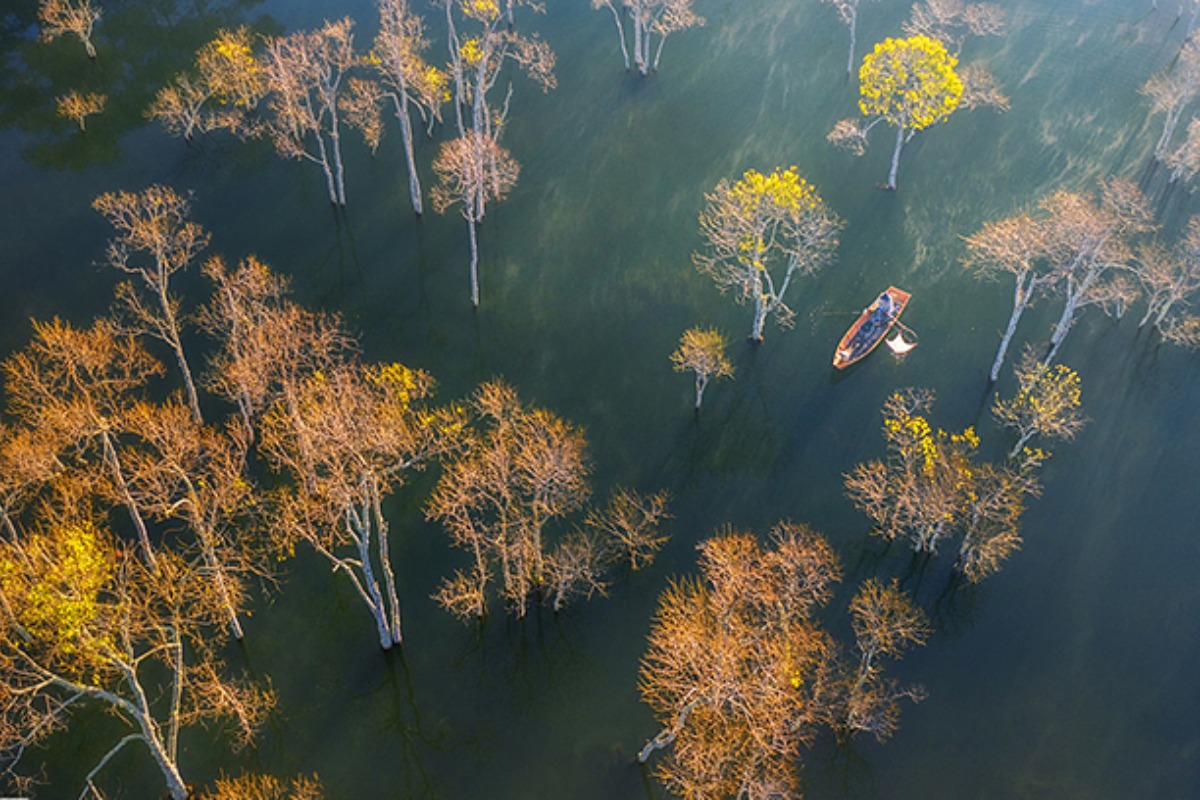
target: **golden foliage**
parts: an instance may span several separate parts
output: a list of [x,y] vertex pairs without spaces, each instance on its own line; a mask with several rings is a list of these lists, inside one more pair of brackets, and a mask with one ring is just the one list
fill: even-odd
[[465,135],[443,143],[432,165],[439,182],[431,191],[431,199],[436,210],[441,214],[457,202],[462,204],[464,217],[480,221],[487,202],[503,199],[516,183],[521,167],[494,138],[483,132],[468,130]]
[[64,34],[73,34],[83,43],[89,57],[95,58],[96,52],[90,39],[94,25],[102,16],[102,8],[90,0],[39,0],[38,17],[42,41],[50,42]]
[[216,781],[212,788],[198,795],[197,800],[321,800],[324,796],[322,784],[316,776],[298,776],[286,781],[273,776],[253,773],[247,773],[234,778],[223,776]]
[[55,98],[56,112],[59,116],[75,121],[81,131],[86,129],[86,117],[102,112],[106,104],[107,95],[95,93],[82,93],[72,90],[65,95]]
[[991,410],[999,424],[1017,431],[1019,438],[1009,457],[1015,457],[1029,440],[1035,436],[1070,440],[1083,426],[1085,421],[1081,409],[1081,383],[1078,373],[1063,365],[1043,365],[1032,349],[1027,348],[1015,370],[1019,388],[1011,399],[996,398]]
[[963,83],[955,70],[957,59],[948,53],[942,42],[923,35],[915,35],[902,39],[888,38],[876,45],[873,52],[866,56],[860,69],[860,111],[867,116],[879,115],[893,125],[909,130],[922,130],[946,118],[958,106],[964,91]]

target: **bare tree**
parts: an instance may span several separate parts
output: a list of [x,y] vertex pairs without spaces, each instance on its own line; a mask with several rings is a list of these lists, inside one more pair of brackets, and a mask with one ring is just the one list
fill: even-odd
[[835,644],[818,619],[818,611],[829,599],[841,573],[834,552],[824,538],[801,525],[783,522],[772,530],[769,547],[760,545],[755,535],[729,531],[699,544],[700,578],[676,581],[661,595],[640,669],[639,686],[643,700],[651,706],[663,729],[638,754],[643,763],[657,750],[669,750],[654,771],[673,794],[689,798],[798,798],[796,769],[801,748],[812,741],[820,727],[832,723],[837,705],[839,679]]
[[503,199],[517,182],[520,166],[502,146],[488,134],[472,130],[462,136],[442,144],[433,167],[439,182],[432,190],[431,197],[435,209],[442,214],[452,205],[461,204],[461,211],[468,224],[470,247],[470,285],[472,305],[478,308],[480,301],[478,262],[477,225],[483,220],[487,203]]
[[92,483],[90,489],[125,507],[135,528],[146,563],[156,564],[156,557],[142,513],[130,489],[131,472],[120,456],[120,441],[129,428],[128,411],[149,378],[162,373],[162,367],[134,339],[120,334],[110,322],[98,321],[90,328],[82,331],[56,319],[47,323],[34,322],[34,338],[24,351],[10,355],[3,365],[9,402],[8,409],[24,428],[43,438],[41,446],[48,446],[77,465],[70,472],[81,473],[80,479]]
[[923,0],[914,5],[909,19],[901,26],[907,35],[922,35],[937,39],[949,45],[954,55],[958,57],[967,38],[1003,35],[1006,27],[1006,13],[1000,6],[990,3],[969,3],[962,0]]
[[607,585],[606,571],[614,561],[626,561],[635,569],[648,563],[664,540],[656,526],[665,515],[666,494],[644,498],[628,490],[617,490],[607,508],[587,511],[582,528],[571,534],[554,536],[554,527],[582,510],[590,492],[584,433],[546,410],[526,407],[509,385],[496,381],[483,384],[474,394],[472,406],[483,428],[470,433],[470,442],[461,455],[449,459],[427,507],[427,517],[443,522],[455,546],[471,552],[472,566],[444,581],[435,598],[445,609],[466,619],[486,616],[489,587],[495,579],[508,608],[519,617],[524,615],[531,599],[549,600],[557,611],[573,596],[603,592]]
[[82,795],[101,796],[95,781],[108,762],[129,743],[142,742],[158,765],[172,800],[184,800],[190,795],[178,764],[180,730],[195,723],[221,718],[231,720],[235,745],[248,743],[274,701],[271,691],[225,677],[223,666],[202,636],[216,616],[208,584],[175,555],[165,551],[152,571],[100,529],[85,520],[47,520],[15,542],[0,542],[1,631],[0,636],[0,756],[7,774],[23,786],[18,770],[23,753],[55,730],[67,726],[73,711],[91,706],[107,710],[131,728],[87,774]]
[[1027,214],[1021,214],[998,221],[986,223],[980,231],[966,239],[967,255],[965,263],[980,279],[993,280],[1009,274],[1014,278],[1014,292],[1010,317],[989,374],[990,379],[993,383],[998,379],[1007,351],[1023,313],[1037,297],[1047,292],[1062,275],[1051,268],[1047,257],[1048,223]]
[[95,93],[80,93],[72,89],[70,92],[55,99],[57,115],[72,120],[79,126],[81,132],[86,130],[86,117],[101,113],[106,105],[107,95]]
[[341,152],[341,99],[347,74],[360,60],[354,51],[353,21],[348,17],[336,22],[327,22],[315,31],[302,31],[268,40],[263,60],[270,113],[263,118],[263,131],[273,142],[278,153],[286,158],[307,160],[320,166],[325,176],[330,199],[334,205],[346,206],[344,170]]
[[84,46],[89,58],[95,58],[97,54],[91,39],[95,23],[101,18],[103,8],[89,0],[39,0],[38,17],[41,29],[41,40],[47,42],[51,41],[65,34],[75,35]]
[[190,265],[197,255],[209,242],[209,234],[197,223],[190,219],[190,202],[169,186],[153,185],[140,192],[113,192],[99,195],[92,206],[106,217],[117,233],[107,247],[107,262],[116,269],[134,276],[151,295],[149,303],[129,282],[118,286],[118,298],[137,331],[158,339],[168,345],[175,355],[191,410],[198,423],[202,418],[197,393],[181,340],[179,300],[170,293],[170,278]]
[[1164,113],[1164,128],[1154,148],[1154,158],[1161,160],[1166,156],[1176,129],[1187,106],[1200,95],[1200,42],[1189,40],[1184,43],[1174,64],[1151,78],[1142,87],[1140,91],[1151,99],[1151,114]]
[[263,63],[254,53],[254,34],[244,26],[233,30],[219,30],[215,38],[197,51],[195,72],[180,73],[166,86],[159,90],[153,102],[146,112],[148,118],[159,121],[169,133],[190,140],[196,134],[224,128],[243,138],[257,133],[259,122],[256,111],[266,89]]
[[262,419],[261,449],[275,468],[286,473],[293,484],[278,491],[273,530],[288,550],[297,542],[307,543],[349,578],[374,618],[381,648],[388,649],[402,641],[400,605],[390,554],[392,532],[383,512],[383,500],[432,459],[454,449],[462,423],[457,408],[430,408],[425,403],[434,385],[428,374],[396,364],[365,366],[349,362],[306,376],[276,399]]
[[1161,331],[1170,323],[1172,313],[1188,306],[1192,297],[1200,290],[1200,217],[1194,217],[1189,220],[1185,236],[1174,249],[1169,250],[1159,244],[1150,244],[1139,249],[1137,255],[1137,275],[1142,285],[1143,293],[1147,300],[1147,309],[1138,327],[1151,324]]
[[725,354],[726,343],[720,332],[714,329],[705,329],[694,327],[685,331],[681,337],[679,347],[670,355],[675,371],[692,371],[695,375],[695,410],[699,412],[706,387],[711,379],[732,377],[734,369]]
[[852,75],[854,70],[857,33],[858,10],[864,0],[822,0],[822,2],[835,8],[844,23],[848,26],[850,39],[847,66],[847,76]]
[[[592,7],[597,10],[607,7],[613,15],[626,70],[630,69],[629,47],[626,43],[626,34],[621,19],[621,10],[627,11],[632,27],[632,45],[634,60],[640,74],[644,76],[651,70],[657,72],[666,38],[673,33],[704,25],[706,20],[695,12],[692,0],[620,0],[620,10],[615,0],[592,0]],[[654,36],[658,36],[658,45],[651,57]]]

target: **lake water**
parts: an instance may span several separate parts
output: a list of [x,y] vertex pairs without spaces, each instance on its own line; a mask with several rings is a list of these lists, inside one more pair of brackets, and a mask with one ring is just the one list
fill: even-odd
[[[464,397],[480,380],[503,375],[527,398],[587,428],[599,498],[618,485],[673,491],[672,541],[652,568],[617,580],[609,597],[512,623],[497,612],[481,631],[457,623],[427,597],[463,558],[419,512],[429,479],[404,490],[390,506],[407,636],[402,654],[380,655],[369,618],[351,588],[308,553],[290,563],[280,589],[258,603],[233,661],[271,679],[281,703],[255,747],[232,755],[215,732],[189,731],[180,760],[186,779],[198,785],[251,767],[278,775],[319,772],[331,798],[550,799],[663,797],[632,759],[656,725],[636,693],[637,666],[657,596],[671,577],[694,571],[694,544],[727,524],[764,533],[779,518],[805,522],[829,536],[845,563],[848,580],[829,610],[838,632],[853,584],[871,575],[902,577],[934,619],[938,632],[893,673],[927,686],[928,700],[904,709],[899,732],[889,743],[821,741],[803,760],[808,798],[1184,798],[1200,796],[1200,550],[1198,357],[1136,330],[1137,311],[1116,322],[1089,312],[1067,340],[1059,358],[1081,374],[1089,424],[1074,443],[1057,445],[1024,522],[1025,547],[981,587],[947,592],[949,555],[920,570],[905,547],[884,548],[843,494],[842,473],[883,452],[879,407],[893,389],[922,385],[939,393],[932,419],[944,429],[978,424],[988,457],[1000,457],[1012,440],[988,421],[986,374],[1010,307],[1010,285],[977,283],[961,266],[962,237],[1056,189],[1089,190],[1106,175],[1146,179],[1170,238],[1200,203],[1146,170],[1159,129],[1137,87],[1174,58],[1183,35],[1170,0],[1029,0],[1009,0],[1006,36],[967,42],[963,60],[985,60],[1013,100],[1010,112],[959,111],[905,149],[896,194],[881,192],[892,138],[881,130],[862,159],[830,147],[824,134],[855,109],[856,87],[844,77],[846,29],[816,0],[697,0],[708,26],[669,39],[659,73],[645,80],[623,72],[611,18],[580,0],[557,0],[519,25],[539,32],[558,53],[558,88],[546,95],[518,76],[505,144],[524,167],[516,191],[491,209],[481,232],[482,310],[469,308],[466,229],[459,216],[412,218],[395,129],[374,157],[347,137],[348,210],[340,221],[329,209],[318,169],[277,159],[268,148],[214,138],[192,149],[141,119],[152,95],[221,26],[287,32],[348,13],[364,45],[376,23],[366,0],[199,2],[109,0],[91,64],[76,42],[30,42],[33,0],[5,0],[0,48],[0,352],[27,342],[30,317],[62,316],[81,324],[106,309],[116,277],[100,263],[109,230],[89,204],[98,193],[161,182],[195,192],[194,217],[213,233],[212,250],[235,260],[252,252],[291,277],[302,302],[343,313],[372,360],[397,360],[432,371],[443,399]],[[761,347],[745,344],[751,317],[691,266],[703,196],[719,179],[795,163],[846,223],[835,265],[793,286],[794,330],[769,329]],[[882,350],[856,369],[834,376],[829,359],[852,314],[891,282],[914,293],[905,317],[921,345],[901,363]],[[668,358],[684,328],[715,324],[732,340],[737,378],[711,386],[701,418],[692,417],[691,379],[672,372]],[[119,726],[94,714],[50,743],[41,798],[72,798]],[[158,797],[162,780],[145,751],[131,747],[107,768],[103,782],[118,798]],[[81,137],[54,116],[51,98],[71,88],[108,92],[111,106]],[[900,31],[907,3],[863,3],[859,50]],[[1028,313],[1014,347],[1046,338],[1059,309],[1050,301]],[[421,142],[418,155],[426,183],[436,142]],[[203,289],[194,275],[179,284],[192,305]],[[431,34],[440,37],[439,13],[427,10]]]

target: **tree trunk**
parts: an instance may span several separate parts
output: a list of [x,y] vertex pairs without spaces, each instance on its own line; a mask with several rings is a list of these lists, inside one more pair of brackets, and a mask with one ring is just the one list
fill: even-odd
[[665,44],[666,35],[664,34],[660,36],[659,46],[658,45],[653,63],[653,71],[657,72],[661,58],[662,51]]
[[470,246],[470,273],[471,295],[472,304],[475,308],[479,308],[480,302],[479,281],[477,268],[478,260],[478,252],[475,216],[471,213],[468,217],[468,222]]
[[376,523],[381,570],[384,575],[384,582],[387,593],[388,606],[387,611],[388,623],[392,639],[397,644],[402,644],[400,605],[393,568],[390,562],[389,531],[387,523],[383,516],[378,486],[372,485],[370,491],[370,504]]
[[333,129],[330,133],[334,162],[336,183],[337,202],[341,207],[346,207],[346,197],[344,177],[344,168],[342,158],[340,151],[340,135],[335,117],[333,125]]
[[1024,277],[1018,277],[1016,284],[1016,288],[1014,292],[1013,309],[1005,332],[1003,336],[989,375],[991,383],[995,383],[998,379],[1001,368],[1006,356],[1007,350],[1024,310],[1028,304],[1031,290],[1025,283]]
[[331,204],[338,205],[338,197],[325,143],[322,135],[318,132],[316,136],[320,158],[318,162],[321,166],[325,175]]
[[89,37],[83,37],[82,41],[84,45],[87,56],[91,59],[95,59],[97,56],[97,52]]
[[1043,367],[1048,366],[1053,360],[1061,344],[1073,323],[1082,290],[1079,290],[1068,295],[1068,299],[1060,318],[1051,337],[1049,350],[1042,362]]
[[133,522],[147,562],[153,570],[157,570],[157,563],[149,540],[147,528],[136,506],[124,477],[122,468],[108,432],[102,432],[101,437],[105,460],[108,464],[114,481]]
[[856,45],[856,32],[857,12],[855,8],[851,7],[850,12],[849,30],[850,38],[849,50],[847,66],[847,76],[853,76]]
[[613,15],[618,32],[619,41],[623,58],[624,66],[626,71],[630,71],[630,60],[628,50],[624,36],[624,31],[619,12],[616,7],[611,2],[606,3]]
[[892,156],[890,169],[887,182],[887,188],[894,191],[896,188],[896,179],[899,161],[904,142],[905,127],[902,124],[898,129],[896,142]]
[[1154,156],[1157,160],[1161,160],[1165,155],[1174,132],[1181,118],[1184,106],[1183,102],[1167,110],[1164,122],[1164,129],[1156,145],[1154,152]]
[[1033,431],[1029,431],[1022,434],[1014,446],[1010,451],[1008,455],[1009,460],[1015,458],[1021,451],[1024,446],[1033,437]]
[[412,126],[408,106],[408,97],[406,91],[402,89],[396,108],[396,112],[401,128],[402,141],[405,153],[409,182],[410,194],[415,214],[420,217],[423,213],[423,208],[420,183],[415,162]]
[[[386,617],[384,603],[371,561],[369,530],[358,531],[352,530],[350,532],[355,541],[359,551],[364,588],[370,600],[368,606],[376,623],[381,648],[388,651],[394,644],[390,628]],[[370,525],[368,520],[365,524]]]
[[[161,740],[157,726],[149,716],[147,710],[141,709],[136,717],[143,739],[160,769],[167,783],[172,800],[187,800],[188,791],[173,757],[169,753]],[[177,680],[181,680],[183,676],[177,676]]]
[[214,581],[216,584],[220,601],[227,615],[231,634],[236,640],[241,641],[244,637],[244,632],[240,624],[237,612],[233,605],[226,578],[224,566],[219,560],[208,541],[203,541],[202,546],[204,560],[208,568],[212,572]]
[[644,45],[643,40],[647,37],[647,33],[644,29],[639,9],[635,5],[633,18],[634,30],[634,56],[636,65],[640,74],[646,76],[648,69],[644,52]]
[[700,373],[696,373],[696,385],[695,408],[696,413],[700,411],[704,392],[708,382],[708,377]]

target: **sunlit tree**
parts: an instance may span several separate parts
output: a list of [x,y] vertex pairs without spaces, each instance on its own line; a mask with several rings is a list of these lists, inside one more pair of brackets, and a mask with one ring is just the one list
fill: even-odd
[[331,204],[346,206],[345,176],[341,150],[342,123],[340,102],[347,87],[348,72],[360,62],[354,50],[353,21],[347,17],[335,22],[326,22],[315,31],[301,31],[268,40],[262,62],[266,83],[268,113],[261,117],[261,132],[269,138],[282,157],[309,161],[319,166],[324,174]]
[[434,408],[426,402],[434,386],[430,375],[398,364],[362,365],[349,361],[306,376],[275,400],[262,418],[261,449],[273,466],[290,478],[292,484],[277,491],[277,506],[272,514],[272,529],[286,551],[301,542],[310,546],[346,575],[374,618],[381,648],[388,649],[402,641],[400,604],[391,555],[392,532],[384,511],[384,500],[433,459],[455,448],[462,423],[460,411],[454,407]]
[[698,267],[712,278],[722,291],[731,290],[739,303],[750,303],[754,309],[751,339],[761,342],[766,319],[773,314],[781,326],[790,326],[795,315],[784,299],[794,277],[811,273],[832,262],[842,224],[807,180],[800,176],[795,166],[766,174],[750,169],[733,184],[724,178],[706,198],[705,207],[700,216],[700,227],[707,248],[693,257]]
[[1186,107],[1200,95],[1200,42],[1190,39],[1185,42],[1173,64],[1148,80],[1141,88],[1142,93],[1151,99],[1151,115],[1162,113],[1164,117],[1163,130],[1154,148],[1154,157],[1161,160],[1167,155],[1174,133],[1182,119]]
[[257,129],[258,121],[256,109],[266,89],[265,74],[261,60],[254,52],[254,36],[248,28],[241,27],[234,30],[221,30],[197,52],[194,71],[179,73],[168,85],[159,90],[153,102],[146,112],[148,118],[159,121],[169,133],[191,140],[196,135],[219,129],[226,129],[241,137],[253,135]]
[[164,552],[152,570],[87,519],[48,520],[13,542],[0,542],[0,696],[0,762],[18,786],[26,785],[20,776],[21,755],[54,731],[69,725],[74,712],[90,707],[106,710],[131,730],[104,754],[86,776],[81,796],[102,796],[96,781],[104,768],[127,744],[142,743],[158,766],[172,800],[185,800],[190,794],[179,767],[179,737],[182,728],[222,718],[230,720],[235,745],[248,743],[274,701],[270,691],[227,677],[225,668],[204,640],[204,632],[217,618],[208,583],[171,553]]
[[1159,244],[1150,244],[1137,250],[1137,276],[1140,280],[1147,303],[1146,312],[1139,323],[1139,327],[1149,324],[1161,330],[1168,325],[1171,318],[1180,316],[1180,310],[1188,307],[1192,299],[1200,289],[1200,217],[1193,217],[1189,221],[1185,235],[1176,247],[1169,249]]
[[648,563],[664,541],[657,524],[665,516],[666,495],[644,497],[625,489],[615,493],[607,508],[590,508],[576,532],[563,535],[559,530],[572,515],[584,512],[590,489],[584,432],[546,410],[527,407],[508,384],[495,380],[479,387],[471,403],[477,420],[462,455],[448,459],[427,508],[427,516],[444,524],[454,546],[471,553],[471,566],[444,581],[434,598],[447,610],[466,619],[484,617],[492,583],[510,611],[521,618],[533,600],[545,600],[558,611],[571,597],[605,591],[607,570],[615,561],[626,561],[635,569]]
[[1062,275],[1051,267],[1047,245],[1049,233],[1046,221],[1027,214],[1020,214],[994,222],[987,222],[981,230],[966,239],[967,255],[964,262],[980,279],[993,280],[1010,274],[1014,281],[1012,307],[1008,323],[989,374],[990,381],[995,382],[998,378],[1010,344],[1022,315],[1034,300],[1047,292]]
[[1006,28],[1005,12],[1000,6],[990,3],[970,3],[963,0],[922,0],[913,6],[910,17],[902,26],[905,33],[911,36],[920,35],[941,41],[951,47],[955,56],[959,55],[966,38],[973,36],[994,36],[1002,34]]
[[443,143],[433,164],[433,170],[439,181],[430,194],[434,207],[440,213],[445,213],[452,205],[460,205],[462,214],[468,224],[470,248],[470,289],[472,305],[478,307],[480,303],[478,264],[477,226],[484,219],[487,203],[503,199],[516,183],[520,170],[519,165],[506,149],[499,145],[490,135],[472,130],[460,137]]
[[73,121],[78,125],[81,131],[86,131],[86,117],[102,112],[107,102],[107,95],[95,93],[80,93],[73,90],[55,99],[56,113],[60,116]]
[[1013,429],[1019,437],[1008,456],[1015,458],[1032,438],[1071,440],[1085,423],[1081,408],[1081,382],[1077,372],[1063,365],[1042,365],[1032,350],[1027,349],[1015,371],[1019,388],[1012,398],[1006,399],[997,398],[992,407],[993,414],[1000,425]]
[[248,439],[238,426],[215,429],[196,422],[181,403],[170,401],[163,404],[140,402],[129,411],[129,427],[138,441],[122,455],[132,474],[130,486],[136,501],[148,514],[182,531],[171,538],[172,549],[182,554],[199,577],[211,582],[214,599],[223,613],[232,637],[240,640],[244,636],[240,618],[247,601],[247,582],[269,575],[266,542],[253,517],[258,498],[247,476]]
[[963,518],[963,533],[954,568],[969,582],[978,583],[998,571],[1006,558],[1021,546],[1020,524],[1027,496],[1036,495],[1041,491],[1032,471],[1047,457],[1042,450],[1025,447],[1018,456],[1018,462],[1005,465],[981,464],[975,471]]
[[734,369],[725,353],[726,341],[717,329],[706,329],[694,327],[687,330],[682,334],[679,346],[671,355],[671,360],[676,371],[692,371],[695,376],[695,410],[700,410],[704,392],[711,379],[732,377]]
[[863,583],[852,599],[849,608],[855,639],[857,655],[846,681],[844,712],[834,722],[835,727],[857,733],[870,733],[881,741],[893,734],[897,726],[900,700],[918,701],[924,698],[924,691],[918,686],[901,686],[897,681],[886,677],[883,668],[885,660],[898,658],[908,649],[925,644],[930,632],[925,615],[900,588],[895,578],[888,586],[873,578]]
[[209,234],[197,223],[190,219],[190,201],[169,186],[153,185],[140,192],[109,192],[96,198],[92,206],[106,217],[117,233],[106,248],[109,266],[133,276],[148,298],[131,283],[123,283],[118,288],[118,299],[135,329],[166,344],[175,356],[191,411],[198,422],[202,419],[195,383],[182,345],[179,300],[170,292],[170,280],[178,272],[189,266],[209,241]]
[[83,331],[56,319],[49,322],[34,322],[34,337],[25,349],[9,356],[3,363],[9,413],[35,438],[34,447],[52,449],[67,464],[74,479],[87,484],[86,490],[124,507],[132,521],[144,558],[152,566],[157,560],[140,507],[130,490],[131,471],[120,455],[122,437],[129,432],[128,412],[151,377],[162,374],[162,366],[134,339],[121,334],[111,322],[101,320]]
[[223,776],[216,781],[213,786],[198,795],[196,800],[321,800],[324,796],[322,784],[316,776],[299,776],[286,780],[265,774],[247,773],[234,778]]
[[39,0],[38,17],[42,41],[49,42],[65,34],[75,35],[84,46],[89,58],[96,58],[96,51],[91,39],[95,23],[99,20],[102,14],[101,6],[89,0]]
[[694,800],[732,797],[798,799],[798,754],[834,717],[840,692],[836,646],[817,617],[841,575],[836,556],[826,540],[804,526],[785,522],[775,526],[766,547],[752,534],[728,531],[698,545],[700,577],[674,581],[660,598],[638,676],[641,696],[651,707],[663,730],[642,749],[638,761],[646,762],[658,749],[666,752],[654,771],[673,794]]
[[860,87],[859,110],[868,119],[865,124],[850,119],[840,121],[829,135],[831,141],[858,154],[864,152],[869,131],[881,121],[894,126],[897,132],[886,188],[895,189],[898,166],[902,148],[915,134],[945,119],[958,107],[964,92],[964,85],[956,69],[959,60],[949,53],[942,42],[921,34],[901,39],[889,38],[876,45],[873,52],[866,56],[859,71]]
[[1155,228],[1153,215],[1146,198],[1136,186],[1128,181],[1113,179],[1101,184],[1097,197],[1059,191],[1042,200],[1040,206],[1046,218],[1047,248],[1052,269],[1059,273],[1058,283],[1065,297],[1063,310],[1051,336],[1049,349],[1043,360],[1044,365],[1051,362],[1079,314],[1089,306],[1097,306],[1118,317],[1137,296],[1138,290],[1128,273],[1136,268],[1132,247],[1133,237]]

